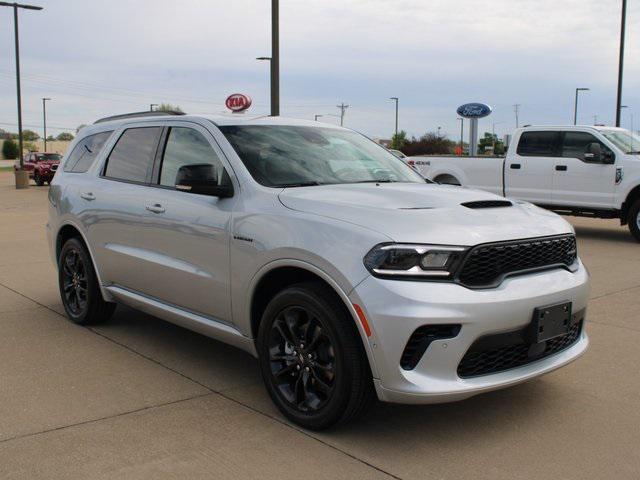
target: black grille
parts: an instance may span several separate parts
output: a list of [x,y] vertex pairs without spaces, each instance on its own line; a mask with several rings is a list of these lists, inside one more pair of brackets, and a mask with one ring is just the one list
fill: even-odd
[[421,359],[431,342],[439,339],[452,338],[458,335],[461,327],[458,323],[451,325],[428,325],[420,327],[413,332],[403,352],[400,363],[401,367],[406,370],[412,370]]
[[505,207],[509,207],[513,206],[512,202],[504,200],[486,200],[484,201],[474,201],[462,203],[461,205],[472,209],[495,208]]
[[533,344],[526,341],[526,335],[525,331],[502,334],[482,338],[475,343],[464,356],[457,369],[459,377],[465,378],[495,373],[525,365],[534,361],[542,359],[566,349],[577,341],[581,332],[583,321],[582,319],[571,326],[568,333],[539,344]]
[[575,236],[569,235],[556,237],[547,237],[525,240],[480,245],[471,249],[467,255],[460,269],[458,276],[460,283],[470,287],[490,287],[497,286],[506,275],[555,266],[564,266],[568,267],[574,263],[577,257]]

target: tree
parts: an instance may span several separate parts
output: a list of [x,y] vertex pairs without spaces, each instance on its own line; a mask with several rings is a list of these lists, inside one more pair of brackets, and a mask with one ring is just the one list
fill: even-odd
[[56,140],[61,141],[71,141],[75,138],[74,137],[71,133],[65,132],[61,132],[56,138]]
[[452,154],[457,144],[445,137],[441,136],[434,132],[428,132],[419,138],[413,137],[409,140],[406,140],[402,148],[402,152],[407,156],[423,155]]
[[34,131],[30,130],[23,130],[22,135],[23,133],[23,141],[32,142],[37,140],[40,138],[38,134]]
[[478,145],[478,153],[485,154],[487,150],[491,150],[494,155],[503,155],[505,150],[503,142],[498,139],[497,135],[494,135],[488,132],[485,132],[483,138],[480,139]]
[[47,135],[47,142],[50,142],[55,141],[55,137],[53,135],[49,135],[48,137]]
[[18,157],[19,149],[18,145],[13,139],[8,139],[3,142],[2,152],[4,159],[15,159]]
[[161,103],[156,109],[155,111],[172,111],[179,112],[183,113],[183,110],[177,105],[173,105],[169,103]]
[[402,130],[396,135],[395,133],[392,137],[391,143],[391,147],[392,149],[401,150],[406,141],[406,137],[407,135],[406,131]]

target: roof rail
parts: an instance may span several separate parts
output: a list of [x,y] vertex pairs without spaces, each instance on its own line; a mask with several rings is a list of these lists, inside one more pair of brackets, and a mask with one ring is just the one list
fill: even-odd
[[174,111],[144,111],[140,112],[137,112],[121,114],[102,118],[95,121],[94,124],[123,119],[129,118],[144,117],[154,116],[171,115],[184,115],[184,112]]

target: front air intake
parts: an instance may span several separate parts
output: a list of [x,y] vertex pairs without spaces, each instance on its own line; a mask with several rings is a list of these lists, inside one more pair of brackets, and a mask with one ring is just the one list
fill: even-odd
[[428,325],[422,326],[414,331],[406,345],[401,358],[400,365],[405,370],[410,370],[414,369],[424,354],[431,343],[436,340],[452,338],[458,335],[462,326],[458,324],[451,324],[449,325]]

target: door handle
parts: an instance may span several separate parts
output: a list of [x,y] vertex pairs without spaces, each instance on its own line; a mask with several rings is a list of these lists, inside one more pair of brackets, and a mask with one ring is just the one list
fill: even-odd
[[156,203],[157,204],[146,205],[145,207],[148,211],[159,214],[165,212],[165,208],[161,205]]
[[511,165],[510,163],[510,168],[513,169],[521,169],[521,164],[517,164],[513,163]]
[[556,171],[567,171],[567,166],[565,165],[556,165],[555,168]]
[[92,201],[96,199],[95,195],[91,192],[83,192],[80,194],[81,198],[82,198],[88,201]]

